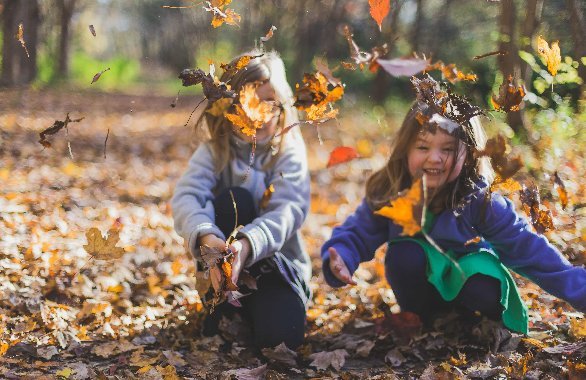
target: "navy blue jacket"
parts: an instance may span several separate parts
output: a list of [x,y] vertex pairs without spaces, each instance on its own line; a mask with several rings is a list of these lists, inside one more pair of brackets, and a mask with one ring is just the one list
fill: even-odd
[[[493,193],[487,205],[485,197],[488,186],[483,183],[476,191],[466,197],[461,206],[456,209],[445,210],[436,216],[435,221],[428,234],[443,250],[450,250],[460,256],[484,248],[493,250],[505,266],[534,282],[549,293],[568,302],[577,310],[586,312],[586,268],[573,266],[546,238],[535,233],[524,218],[517,214],[511,201],[497,193]],[[322,247],[323,270],[326,281],[330,286],[339,287],[345,284],[334,277],[329,267],[328,247],[334,247],[343,259],[351,274],[355,272],[360,263],[371,260],[377,248],[389,240],[400,236],[403,229],[387,218],[374,214],[364,200],[354,213],[344,223],[333,230],[332,236]],[[477,237],[483,238],[477,243],[465,245],[465,243]]]

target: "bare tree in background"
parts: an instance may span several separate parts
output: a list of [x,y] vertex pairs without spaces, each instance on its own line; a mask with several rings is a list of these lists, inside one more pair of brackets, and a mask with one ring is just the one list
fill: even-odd
[[57,0],[57,6],[59,10],[60,30],[58,52],[57,77],[62,78],[67,78],[69,74],[69,62],[70,40],[70,31],[71,21],[76,5],[76,0]]

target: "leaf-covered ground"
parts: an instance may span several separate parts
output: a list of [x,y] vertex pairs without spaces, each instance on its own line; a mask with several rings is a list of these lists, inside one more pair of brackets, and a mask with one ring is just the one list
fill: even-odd
[[[319,247],[334,226],[345,218],[360,201],[366,176],[384,163],[392,121],[376,123],[359,112],[348,112],[336,123],[320,127],[321,146],[314,126],[303,127],[309,150],[312,179],[312,212],[303,228],[305,241],[314,261],[313,302],[309,307],[306,344],[294,353],[281,346],[256,355],[245,342],[246,333],[238,320],[223,324],[223,337],[201,338],[198,333],[202,308],[196,288],[193,264],[174,231],[169,199],[192,151],[190,128],[183,125],[197,100],[185,97],[172,109],[173,98],[88,93],[13,91],[0,94],[0,378],[85,379],[265,378],[270,379],[308,378],[375,379],[411,378],[438,379],[477,378],[586,379],[586,322],[582,314],[518,277],[523,298],[530,307],[531,332],[527,337],[511,333],[494,323],[467,324],[450,314],[439,319],[434,326],[421,326],[415,317],[400,312],[384,279],[381,250],[374,261],[361,266],[356,275],[358,286],[334,290],[326,286],[320,274]],[[547,235],[577,264],[585,263],[586,191],[580,175],[584,173],[584,155],[578,155],[560,169],[571,191],[571,210],[563,212],[552,197],[544,203],[552,210],[558,228]],[[113,226],[118,229],[125,254],[119,260],[91,260],[84,248],[87,230],[95,226],[105,233]],[[355,146],[364,158],[326,170],[329,152],[337,145]],[[47,138],[53,146],[45,149],[39,142],[39,132],[69,114],[72,119],[86,118]]]

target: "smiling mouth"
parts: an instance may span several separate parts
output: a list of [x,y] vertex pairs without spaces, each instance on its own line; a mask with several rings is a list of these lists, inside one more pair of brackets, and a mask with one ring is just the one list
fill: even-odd
[[423,169],[423,172],[428,175],[433,176],[441,175],[443,172],[443,170],[439,169]]

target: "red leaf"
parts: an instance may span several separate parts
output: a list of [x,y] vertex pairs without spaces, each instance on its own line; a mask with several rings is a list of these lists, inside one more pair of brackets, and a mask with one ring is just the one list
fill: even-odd
[[378,24],[380,31],[382,28],[382,23],[384,19],[388,14],[390,10],[390,0],[369,0],[370,9],[370,13],[373,18]]
[[327,165],[328,168],[335,165],[350,161],[354,159],[359,157],[359,155],[355,149],[351,147],[340,146],[335,148],[331,153]]

